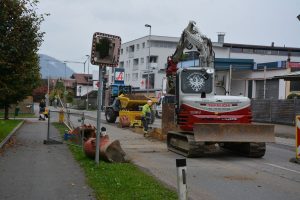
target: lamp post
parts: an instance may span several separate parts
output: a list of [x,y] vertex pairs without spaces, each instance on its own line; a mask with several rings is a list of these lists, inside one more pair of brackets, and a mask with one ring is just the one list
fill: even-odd
[[150,62],[150,47],[151,31],[151,25],[147,24],[144,24],[146,25],[144,26],[149,28],[149,35],[148,39],[149,53],[148,63],[147,74],[147,84],[146,82],[147,90],[147,95],[149,98],[149,88],[150,82],[149,78]]
[[87,59],[85,62],[88,62],[88,84],[87,88],[86,101],[87,105],[86,103],[86,110],[88,110],[89,106],[88,98],[89,88],[89,62],[90,56],[88,55],[86,55]]
[[297,17],[297,18],[300,22],[300,13]]
[[65,69],[64,68],[65,72],[65,73],[64,77],[65,75],[64,80],[65,78],[64,85],[64,94],[63,95],[64,103],[65,109],[67,107],[66,104],[67,106],[66,101],[66,92],[67,94],[66,85],[67,81],[66,80],[66,61],[64,61]]

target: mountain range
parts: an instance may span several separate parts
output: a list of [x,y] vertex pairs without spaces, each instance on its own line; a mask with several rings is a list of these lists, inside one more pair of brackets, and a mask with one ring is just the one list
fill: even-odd
[[64,77],[68,78],[75,72],[67,66],[63,62],[56,59],[50,56],[43,54],[39,54],[40,72],[42,74],[42,78],[44,79],[48,78],[48,75],[51,78],[64,78]]

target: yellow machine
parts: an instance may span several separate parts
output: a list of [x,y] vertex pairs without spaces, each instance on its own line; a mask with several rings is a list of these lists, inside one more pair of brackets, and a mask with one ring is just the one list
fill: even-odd
[[142,113],[142,106],[146,104],[149,99],[150,99],[154,102],[152,103],[157,103],[157,99],[155,98],[147,98],[146,96],[142,95],[130,94],[126,94],[128,95],[122,95],[118,97],[120,104],[119,118],[120,124],[123,127],[127,126],[136,127],[141,127],[142,125],[141,119]]

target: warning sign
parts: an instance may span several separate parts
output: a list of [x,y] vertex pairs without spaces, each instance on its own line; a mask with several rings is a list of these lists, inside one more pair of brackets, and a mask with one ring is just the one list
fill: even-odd
[[115,74],[115,81],[124,81],[124,72],[118,71],[116,71]]

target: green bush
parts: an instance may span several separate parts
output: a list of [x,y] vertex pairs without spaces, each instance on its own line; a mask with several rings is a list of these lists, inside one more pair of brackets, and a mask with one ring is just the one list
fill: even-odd
[[288,95],[287,98],[288,99],[300,99],[300,95],[295,93],[292,93]]

